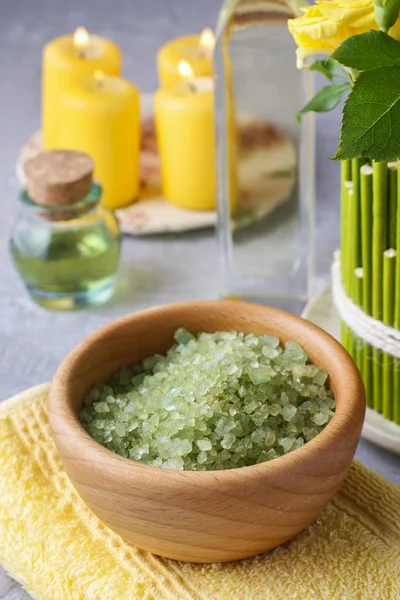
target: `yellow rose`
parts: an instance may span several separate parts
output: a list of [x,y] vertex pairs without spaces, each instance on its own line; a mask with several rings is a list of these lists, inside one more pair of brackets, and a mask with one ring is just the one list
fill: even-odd
[[[289,29],[298,47],[297,54],[299,67],[304,66],[304,61],[307,56],[314,54],[330,54],[342,42],[349,37],[374,29],[378,29],[374,16],[374,6],[372,0],[317,0],[315,6],[303,8],[304,16],[289,20],[288,23]],[[390,35],[396,39],[400,40],[400,20],[390,29]]]

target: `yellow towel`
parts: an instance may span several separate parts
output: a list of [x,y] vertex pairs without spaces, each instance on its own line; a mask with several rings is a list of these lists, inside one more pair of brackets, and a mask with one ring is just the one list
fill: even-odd
[[17,580],[38,600],[358,600],[400,600],[400,488],[369,471],[358,463],[354,463],[339,493],[309,529],[290,542],[267,554],[234,563],[207,565],[180,563],[160,558],[132,547],[100,523],[79,498],[64,472],[50,435],[46,412],[47,384],[23,393],[0,406],[0,561],[12,576]]

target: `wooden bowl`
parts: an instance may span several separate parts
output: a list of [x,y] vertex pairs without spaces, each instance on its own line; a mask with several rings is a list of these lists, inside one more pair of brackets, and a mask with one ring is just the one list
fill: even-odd
[[[57,371],[50,389],[49,416],[53,436],[66,470],[81,497],[96,515],[112,529],[134,545],[165,557],[194,562],[231,561],[264,552],[290,539],[304,529],[317,517],[339,488],[353,457],[360,436],[365,410],[365,393],[359,371],[344,348],[325,332],[306,321],[274,308],[236,301],[207,301],[173,304],[134,313],[104,327],[81,342],[65,359]],[[194,333],[233,330],[249,333],[275,335],[283,342],[290,339],[301,344],[313,363],[327,370],[336,402],[335,415],[325,429],[311,441],[296,450],[270,462],[231,470],[202,472],[169,470],[153,467],[118,456],[94,441],[80,425],[77,416],[85,394],[94,384],[106,381],[119,367],[131,365],[155,353],[164,353],[173,343],[173,333],[181,325]]]

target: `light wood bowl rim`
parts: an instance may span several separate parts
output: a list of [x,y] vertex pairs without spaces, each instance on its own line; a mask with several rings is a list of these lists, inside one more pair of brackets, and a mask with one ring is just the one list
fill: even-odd
[[[263,477],[276,470],[290,472],[291,468],[303,461],[309,455],[326,448],[343,439],[343,430],[349,430],[349,420],[353,423],[351,429],[358,429],[365,414],[365,388],[359,371],[352,358],[339,342],[326,332],[310,322],[283,310],[264,305],[233,300],[204,300],[166,304],[138,311],[115,320],[97,330],[85,338],[67,354],[57,370],[51,384],[48,403],[49,418],[53,437],[72,437],[75,444],[71,454],[86,462],[101,465],[109,477],[122,484],[136,473],[145,477],[160,478],[160,484],[168,488],[183,483],[183,479],[190,478],[192,484],[209,485],[214,488],[216,483],[221,482],[230,483],[244,481],[253,476]],[[339,379],[337,384],[341,394],[340,410],[336,408],[335,413],[328,425],[314,438],[299,448],[273,460],[253,465],[223,470],[200,471],[182,470],[172,470],[152,466],[117,455],[97,442],[88,434],[79,421],[74,411],[68,404],[65,383],[72,366],[95,344],[100,342],[111,332],[160,311],[165,312],[191,308],[213,309],[233,308],[248,311],[250,306],[265,310],[266,319],[270,315],[291,321],[298,326],[318,337],[320,343],[331,346],[334,363],[341,363],[341,370],[333,369],[334,376],[329,372],[330,379]],[[59,419],[62,419],[63,431],[59,430]],[[114,471],[113,464],[118,467]]]

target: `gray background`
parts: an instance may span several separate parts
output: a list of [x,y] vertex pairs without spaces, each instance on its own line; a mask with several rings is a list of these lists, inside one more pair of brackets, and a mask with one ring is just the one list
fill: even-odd
[[[220,3],[216,0],[70,0],[0,0],[0,175],[1,203],[0,230],[0,400],[4,399],[26,388],[50,379],[59,362],[78,341],[101,325],[120,315],[148,306],[181,300],[219,297],[219,287],[216,243],[212,231],[124,240],[116,297],[108,306],[85,313],[49,313],[33,305],[28,298],[12,267],[8,252],[8,239],[18,207],[17,198],[18,186],[14,173],[15,161],[22,143],[40,126],[40,60],[42,47],[50,38],[69,32],[82,24],[90,31],[113,38],[123,49],[125,75],[146,92],[154,91],[157,85],[155,54],[162,43],[173,37],[201,30],[205,26],[214,26]],[[318,117],[317,154],[317,249],[319,277],[327,277],[331,252],[338,242],[338,166],[326,159],[334,153],[339,129],[339,112]],[[362,440],[356,455],[366,465],[400,484],[400,459]],[[0,570],[0,599],[15,600],[29,597]]]

